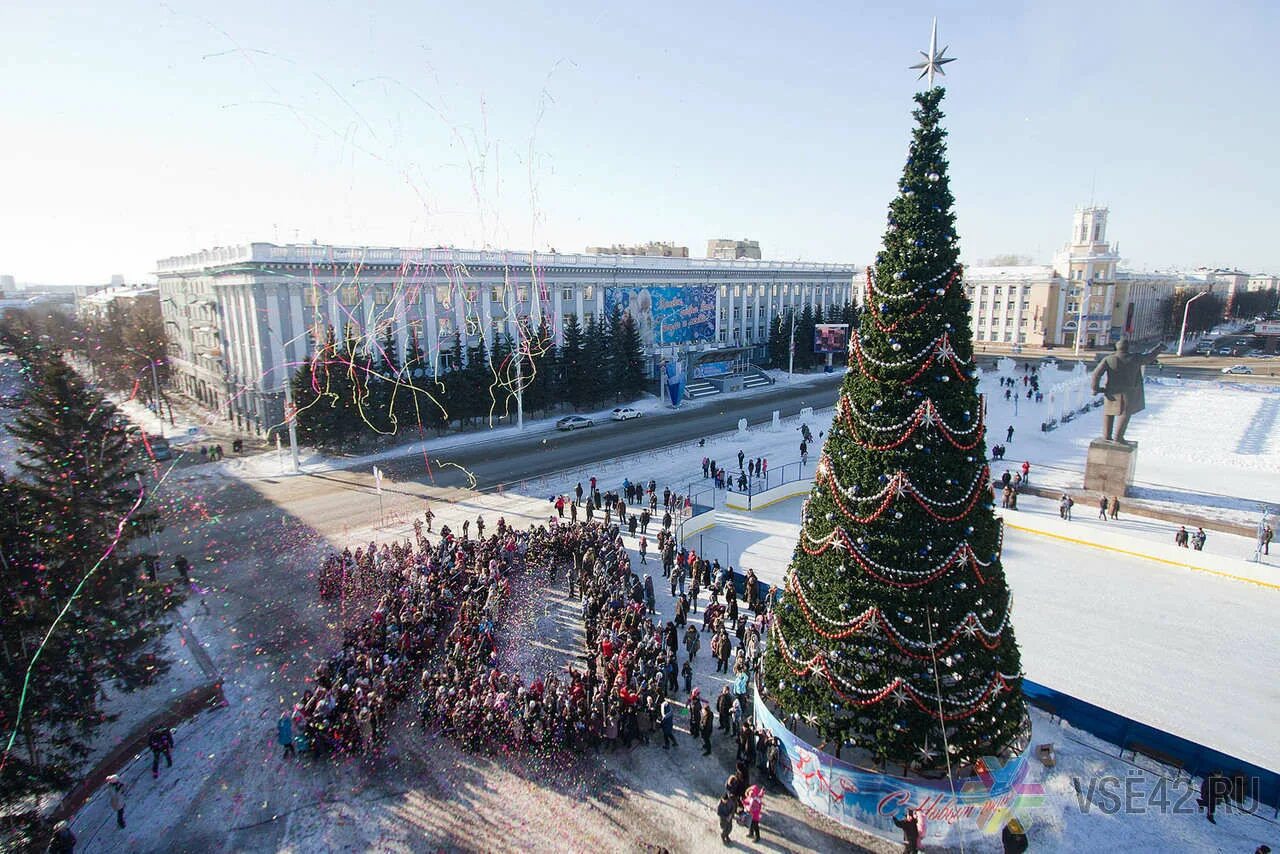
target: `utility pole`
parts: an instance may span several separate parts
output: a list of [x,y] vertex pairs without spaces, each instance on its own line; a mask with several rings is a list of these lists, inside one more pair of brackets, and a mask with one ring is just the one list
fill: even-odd
[[1182,356],[1186,334],[1191,303],[1197,299],[1206,295],[1208,291],[1202,291],[1189,298],[1184,306],[1184,316],[1182,321],[1177,352],[1177,356]]

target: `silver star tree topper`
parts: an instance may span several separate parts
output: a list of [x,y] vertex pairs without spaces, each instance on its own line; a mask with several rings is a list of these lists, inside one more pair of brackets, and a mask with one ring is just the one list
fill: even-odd
[[934,85],[934,75],[945,76],[945,72],[942,66],[948,63],[955,61],[954,57],[948,58],[944,55],[950,46],[944,46],[941,51],[937,51],[937,25],[936,18],[934,18],[931,33],[930,48],[928,52],[920,51],[921,55],[925,58],[923,62],[911,66],[911,70],[922,69],[917,79],[928,77],[928,84],[931,89]]

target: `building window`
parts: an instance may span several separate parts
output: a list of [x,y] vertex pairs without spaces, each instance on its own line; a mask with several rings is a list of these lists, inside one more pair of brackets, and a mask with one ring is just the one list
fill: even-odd
[[735,298],[741,296],[741,286],[735,285],[733,288],[733,295]]
[[1022,303],[1022,308],[1023,310],[1027,310],[1031,307],[1030,306],[1029,300],[1024,300]]
[[503,299],[503,286],[496,286],[491,288],[491,294],[490,292],[491,302],[500,303]]
[[573,287],[566,287],[562,289],[562,301],[569,301],[573,300]]
[[1021,332],[1020,331],[1018,341],[1024,343],[1026,340],[1026,334]]
[[348,307],[354,307],[359,301],[359,291],[357,285],[345,285],[341,287],[340,299],[342,304]]
[[1020,318],[1019,327],[1023,327],[1027,326],[1028,319],[1024,316],[1025,317]]
[[1000,296],[1002,293],[1002,286],[995,286],[993,292],[995,296]]
[[438,286],[434,288],[435,299],[439,307],[448,310],[451,306],[452,287],[447,286]]
[[378,287],[375,292],[375,302],[377,305],[384,306],[389,304],[391,299],[391,292],[388,288]]
[[1006,303],[1006,308],[1011,311],[1015,309],[1015,301],[1011,300]]
[[986,323],[986,317],[979,317],[977,323],[978,327],[985,327]]
[[[322,291],[318,286],[314,286],[307,289],[305,300],[305,304],[311,308],[315,308],[319,306],[322,298]],[[189,313],[185,312],[189,317]]]
[[1005,332],[1004,337],[1004,342],[1012,342],[1012,332]]
[[529,301],[529,290],[528,286],[520,286],[517,291],[517,298],[520,303],[525,303]]
[[586,285],[584,289],[584,299],[589,300],[594,300],[594,285]]
[[979,310],[981,311],[985,311],[987,307],[987,304],[985,300],[979,303]]
[[720,296],[725,298],[728,294],[728,286],[723,284],[720,288]]

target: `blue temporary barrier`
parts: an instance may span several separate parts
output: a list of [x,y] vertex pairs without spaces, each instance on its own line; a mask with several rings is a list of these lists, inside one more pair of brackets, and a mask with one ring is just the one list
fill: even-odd
[[1193,776],[1202,777],[1217,769],[1230,778],[1244,780],[1244,790],[1239,793],[1246,802],[1252,801],[1280,809],[1280,774],[1137,721],[1024,678],[1022,683],[1024,695],[1030,703],[1060,718],[1075,727],[1116,746],[1118,755],[1138,747],[1138,752],[1156,753],[1180,763],[1182,768]]

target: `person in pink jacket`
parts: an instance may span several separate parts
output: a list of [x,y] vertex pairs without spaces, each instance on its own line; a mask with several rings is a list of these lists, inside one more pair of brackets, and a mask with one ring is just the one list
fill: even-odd
[[750,787],[745,796],[743,805],[750,818],[750,823],[748,831],[748,838],[759,841],[760,837],[759,828],[759,822],[763,807],[763,788],[758,784]]

